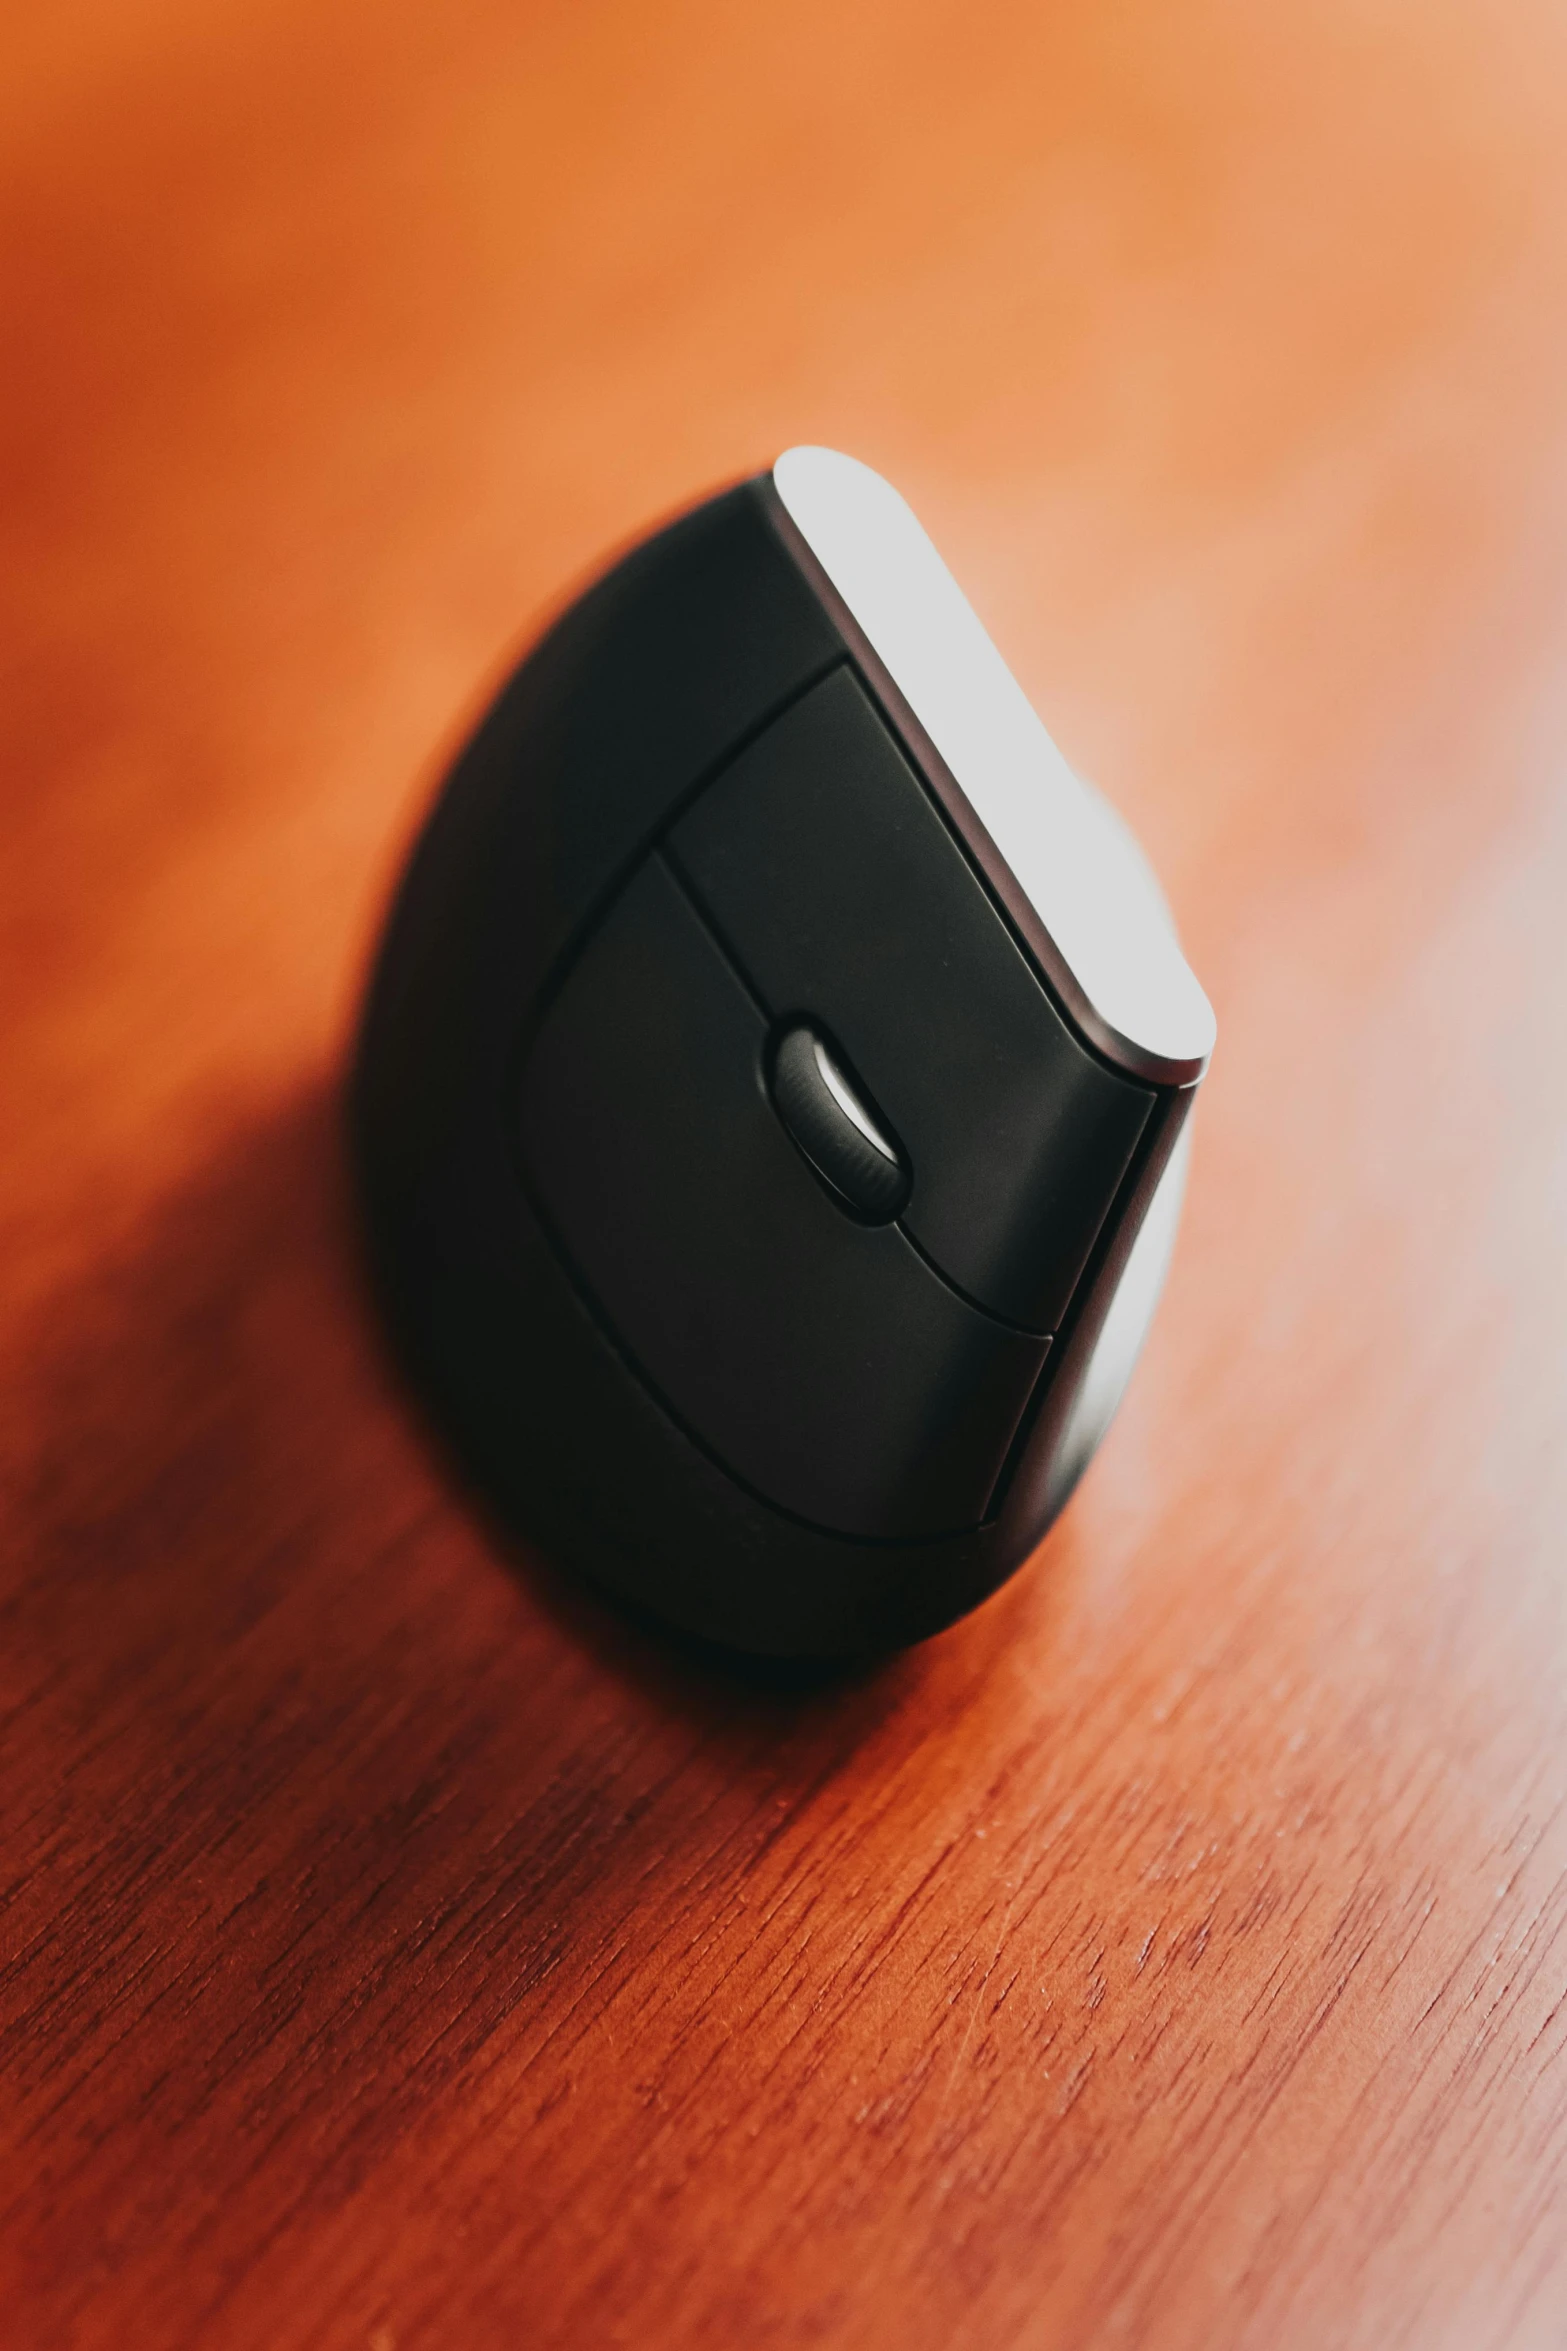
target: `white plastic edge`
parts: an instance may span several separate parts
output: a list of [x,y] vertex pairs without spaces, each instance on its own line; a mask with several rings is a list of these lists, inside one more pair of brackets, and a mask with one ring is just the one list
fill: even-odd
[[1216,1028],[1211,1005],[1180,951],[1158,883],[1131,831],[1102,795],[1075,777],[907,502],[873,469],[830,449],[801,445],[777,459],[772,479],[783,506],[990,836],[1098,1021],[1139,1057],[1199,1069],[1212,1050]]

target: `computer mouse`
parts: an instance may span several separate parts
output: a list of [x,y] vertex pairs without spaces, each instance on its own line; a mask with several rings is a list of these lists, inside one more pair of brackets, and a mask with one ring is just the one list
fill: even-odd
[[645,1613],[731,1650],[826,1661],[920,1640],[970,1611],[1030,1556],[1097,1448],[1143,1341],[1175,1238],[1192,1104],[1213,1048],[1214,1021],[1144,857],[1121,819],[1067,765],[907,503],[866,465],[804,446],[644,539],[565,611],[507,681],[451,769],[398,888],[367,992],[350,1092],[353,1151],[372,1268],[405,1364],[496,1521]]

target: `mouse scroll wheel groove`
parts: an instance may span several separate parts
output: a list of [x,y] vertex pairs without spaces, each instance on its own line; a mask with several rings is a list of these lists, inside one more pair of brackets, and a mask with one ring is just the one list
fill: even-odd
[[771,1094],[777,1114],[798,1149],[852,1215],[867,1223],[889,1222],[901,1212],[910,1194],[911,1177],[903,1151],[857,1081],[851,1080],[823,1036],[808,1022],[796,1021],[780,1034],[773,1056]]

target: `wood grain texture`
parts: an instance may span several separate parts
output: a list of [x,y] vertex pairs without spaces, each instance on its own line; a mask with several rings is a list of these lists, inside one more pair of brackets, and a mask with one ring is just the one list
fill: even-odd
[[[0,799],[0,1435],[6,1471],[0,1649],[0,2336],[9,2351],[132,2345],[311,2351],[565,2345],[1490,2351],[1567,2342],[1567,956],[1567,31],[1546,0],[1338,0],[1288,12],[1201,1],[724,10],[711,0],[384,11],[357,0],[65,0],[19,31],[0,94],[5,742]],[[388,1371],[360,1290],[336,1136],[344,1040],[384,892],[455,731],[539,616],[610,547],[675,503],[805,437],[864,454],[912,495],[1074,760],[1108,784],[1155,852],[1222,1023],[1180,1253],[1152,1346],[1106,1453],[1034,1567],[972,1621],[920,1651],[823,1687],[742,1679],[633,1627],[501,1544],[454,1489]]]

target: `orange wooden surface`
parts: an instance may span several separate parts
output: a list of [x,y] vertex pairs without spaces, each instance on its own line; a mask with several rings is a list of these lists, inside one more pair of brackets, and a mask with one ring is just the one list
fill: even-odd
[[[12,28],[0,97],[4,461],[0,1282],[5,1512],[0,1657],[0,2339],[6,2345],[414,2351],[416,2346],[1443,2347],[1567,2342],[1567,671],[1567,25],[1547,0],[1005,5],[372,7],[364,0],[71,0]],[[390,1376],[358,1287],[334,1121],[348,1025],[379,907],[445,748],[529,626],[615,541],[800,437],[866,456],[912,496],[1074,760],[1110,787],[1154,851],[1222,1023],[1172,1288],[1113,1441],[1036,1565],[975,1619],[923,1650],[825,1688],[750,1683],[664,1645],[500,1546],[451,1489]]]

